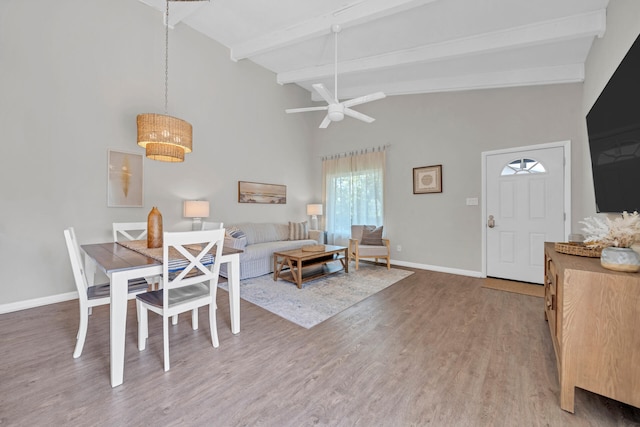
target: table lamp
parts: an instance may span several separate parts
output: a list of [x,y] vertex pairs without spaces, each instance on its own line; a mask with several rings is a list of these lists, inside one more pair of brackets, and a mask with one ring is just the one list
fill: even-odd
[[184,217],[193,219],[192,230],[200,230],[202,226],[202,218],[205,218],[209,216],[209,202],[201,200],[188,200],[184,201],[183,212]]
[[323,205],[321,204],[308,204],[307,207],[307,215],[311,215],[311,229],[316,230],[318,230],[318,220],[317,216],[323,214]]

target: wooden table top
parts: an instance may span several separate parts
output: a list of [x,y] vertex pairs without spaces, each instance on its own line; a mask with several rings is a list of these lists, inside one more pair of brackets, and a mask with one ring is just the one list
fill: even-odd
[[[107,243],[89,244],[81,245],[81,248],[85,251],[88,256],[92,258],[104,269],[106,273],[143,267],[157,265],[161,265],[161,263],[152,258],[135,251],[127,248],[115,242],[109,242]],[[223,247],[222,255],[229,255],[237,253],[241,253],[244,251],[229,247]]]

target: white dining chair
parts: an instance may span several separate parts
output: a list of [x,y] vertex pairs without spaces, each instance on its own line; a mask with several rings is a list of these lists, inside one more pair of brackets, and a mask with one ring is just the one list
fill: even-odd
[[141,240],[146,239],[147,235],[147,222],[145,221],[143,222],[116,222],[112,223],[113,239],[116,242],[123,237],[127,240]]
[[217,222],[203,221],[202,224],[201,230],[210,230],[219,229],[223,228],[223,222]]
[[[81,355],[85,341],[88,327],[88,318],[91,308],[97,306],[110,304],[110,283],[88,286],[88,284],[81,253],[73,227],[70,227],[64,230],[64,235],[76,287],[78,294],[80,310],[80,320],[73,357],[77,358]],[[130,284],[128,290],[129,294],[128,299],[134,299],[136,295],[147,291],[147,282],[136,284]]]
[[[148,310],[158,314],[163,318],[164,371],[170,370],[169,351],[169,338],[168,319],[180,313],[192,311],[192,330],[198,330],[198,308],[204,306],[209,306],[209,325],[213,347],[219,347],[216,319],[216,297],[221,255],[224,239],[225,229],[182,232],[164,232],[163,237],[163,260],[162,289],[138,295],[136,301],[139,314],[138,331],[138,345],[140,352],[145,349],[148,336]],[[183,258],[177,259],[178,252]]]
[[[147,238],[147,221],[141,222],[116,222],[112,223],[113,241],[117,242],[121,240],[131,241],[136,240],[143,240]],[[159,277],[147,277],[145,278],[138,278],[129,280],[129,285],[136,285],[145,282],[150,286],[150,289],[157,289],[160,281]]]

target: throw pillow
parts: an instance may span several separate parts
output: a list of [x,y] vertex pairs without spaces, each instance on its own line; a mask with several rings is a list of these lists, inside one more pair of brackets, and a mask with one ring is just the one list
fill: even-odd
[[238,239],[241,238],[246,237],[246,234],[240,229],[236,227],[232,226],[226,228],[225,232],[226,236],[227,236]]
[[289,222],[289,240],[303,240],[309,238],[307,221],[302,222],[298,223]]
[[225,234],[224,245],[230,247],[237,249],[244,249],[247,243],[247,238],[245,233],[240,229],[234,226],[230,226],[225,229]]
[[382,238],[383,226],[378,227],[372,226],[364,226],[363,231],[362,238],[360,244],[364,245],[381,246],[383,245]]

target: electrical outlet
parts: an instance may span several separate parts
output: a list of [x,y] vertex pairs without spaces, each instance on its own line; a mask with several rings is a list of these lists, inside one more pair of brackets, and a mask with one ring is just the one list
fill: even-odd
[[397,245],[397,252],[401,252],[402,251],[402,247],[401,245]]

